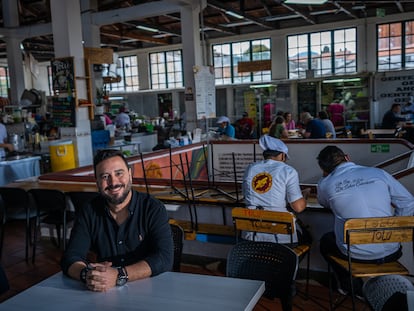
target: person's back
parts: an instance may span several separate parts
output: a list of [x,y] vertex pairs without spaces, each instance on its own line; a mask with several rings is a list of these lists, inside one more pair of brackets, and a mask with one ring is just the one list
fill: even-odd
[[[246,207],[252,209],[262,209],[266,210],[287,212],[286,206],[288,201],[294,211],[299,212],[303,211],[307,205],[300,188],[298,173],[294,168],[285,163],[288,150],[287,146],[280,140],[265,134],[259,139],[259,143],[264,152],[264,160],[250,164],[246,169],[243,180],[243,191]],[[278,234],[277,235],[264,233],[242,232],[242,238],[250,240],[275,242],[282,243],[290,243],[290,235]],[[294,244],[298,239],[295,231],[294,238]]]
[[332,122],[328,117],[328,116],[327,112],[322,110],[322,111],[319,112],[318,115],[320,119],[323,123],[325,127],[326,133],[331,133],[330,138],[336,139],[336,133],[335,128]]
[[321,120],[317,119],[313,119],[309,121],[309,122],[306,126],[306,132],[309,132],[310,134],[309,138],[326,138],[326,131],[324,123]]
[[[393,177],[385,171],[381,169],[372,167],[361,166],[349,161],[347,156],[338,148],[334,146],[329,146],[324,148],[318,156],[318,160],[325,176],[318,183],[318,202],[323,206],[331,209],[335,217],[334,224],[334,228],[337,244],[343,254],[347,254],[346,245],[343,241],[343,225],[346,220],[350,218],[379,217],[391,217],[395,215],[413,215],[414,211],[414,198],[410,192],[404,187]],[[361,259],[375,259],[383,257],[397,251],[399,247],[398,243],[385,243],[383,244],[371,244],[360,246],[352,246],[352,258]],[[332,168],[327,170],[323,168],[324,166]]]
[[[345,220],[352,218],[375,217],[392,217],[395,211],[391,204],[392,200],[389,190],[391,177],[381,169],[356,165],[351,162],[347,162],[340,165],[335,169],[335,173],[328,176],[319,182],[318,187],[318,201],[324,206],[329,206],[335,217],[334,223],[335,233],[338,241],[342,241],[340,247],[343,253],[346,253],[346,244],[343,243],[343,227]],[[395,243],[387,243],[385,244],[379,244],[365,245],[361,247],[357,246],[352,246],[352,250],[353,258],[367,259],[369,257],[373,259],[382,257],[385,254],[390,254],[398,250],[399,244]],[[399,196],[399,190],[392,195]]]

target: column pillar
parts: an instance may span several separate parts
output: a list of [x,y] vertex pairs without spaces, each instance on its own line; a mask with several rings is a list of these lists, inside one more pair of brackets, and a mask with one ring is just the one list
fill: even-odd
[[[20,101],[20,97],[25,89],[24,69],[22,57],[22,52],[20,48],[21,40],[23,39],[16,37],[7,37],[3,39],[6,43],[7,58],[8,64],[10,74],[10,97],[12,105],[18,105]],[[17,8],[18,1],[12,0],[3,0],[2,3],[4,26],[7,28],[16,28],[19,26],[18,7]]]
[[[84,77],[79,79],[75,78],[76,94],[78,99],[87,99],[87,82],[85,79],[85,70],[83,46],[82,25],[79,1],[55,0],[51,0],[50,4],[52,19],[52,25],[54,44],[55,57],[74,57],[75,71],[75,77]],[[62,138],[72,138],[76,147],[77,165],[82,166],[92,164],[92,147],[90,125],[89,116],[87,107],[78,107],[76,111],[76,128],[61,128],[61,134]]]
[[[185,90],[191,89],[195,95],[195,83],[193,70],[193,66],[201,66],[203,65],[200,35],[200,28],[199,17],[201,10],[200,4],[194,4],[191,6],[182,6],[181,13],[183,57],[184,79],[184,84]],[[190,131],[197,127],[195,96],[192,100],[185,100],[186,122],[187,130]]]

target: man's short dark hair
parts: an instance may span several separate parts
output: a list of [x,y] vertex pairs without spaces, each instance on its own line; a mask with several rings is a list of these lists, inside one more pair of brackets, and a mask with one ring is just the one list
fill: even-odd
[[284,153],[279,151],[273,150],[265,150],[263,153],[263,155],[264,159],[268,159],[272,157],[277,157],[279,154]]
[[336,146],[330,145],[321,150],[317,158],[318,162],[319,165],[321,169],[329,174],[330,173],[340,164],[344,162],[346,162],[346,154],[339,148]]
[[114,157],[121,157],[127,167],[129,168],[129,165],[124,155],[120,150],[112,149],[102,149],[104,150],[99,150],[94,157],[93,163],[95,176],[96,178],[96,168],[98,164],[107,159]]

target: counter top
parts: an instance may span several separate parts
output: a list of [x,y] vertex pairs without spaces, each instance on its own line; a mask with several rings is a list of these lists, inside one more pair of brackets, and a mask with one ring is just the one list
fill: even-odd
[[26,155],[14,155],[16,156],[5,157],[7,158],[2,158],[0,162],[0,165],[9,165],[13,163],[19,162],[26,162],[36,160],[40,160],[41,158],[40,156]]

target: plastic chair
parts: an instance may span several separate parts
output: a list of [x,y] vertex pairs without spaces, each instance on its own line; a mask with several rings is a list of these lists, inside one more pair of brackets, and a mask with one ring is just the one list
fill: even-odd
[[175,224],[170,224],[170,226],[172,234],[174,245],[174,254],[173,271],[178,272],[180,271],[181,260],[183,248],[184,233],[183,229],[179,226]]
[[310,263],[310,253],[311,245],[307,243],[302,243],[297,245],[293,245],[293,236],[295,228],[295,216],[289,212],[283,212],[263,210],[256,210],[240,207],[232,208],[232,217],[236,233],[236,240],[241,230],[264,233],[275,234],[286,234],[290,235],[291,245],[287,245],[294,251],[299,258],[299,262],[306,257],[307,258],[306,267],[306,297],[309,297],[309,285]]
[[[57,233],[57,237],[58,247],[63,246],[63,250],[65,250],[66,244],[67,228],[67,224],[68,220],[73,217],[67,215],[67,210],[66,197],[64,193],[59,190],[47,189],[32,189],[27,191],[32,195],[37,208],[38,218],[38,224],[42,223],[51,224],[55,225]],[[34,262],[36,245],[34,245],[33,258]],[[61,226],[62,230],[63,237],[61,237]],[[33,243],[36,244],[36,241]]]
[[278,297],[281,301],[283,311],[288,311],[292,310],[292,301],[294,289],[294,284],[298,266],[298,257],[294,251],[285,245],[269,242],[265,242],[243,241],[235,245],[230,251],[227,257],[227,262],[226,275],[230,277],[259,280],[265,281],[265,291],[264,296],[270,299]]
[[407,291],[414,291],[414,285],[406,278],[400,275],[385,275],[372,278],[366,281],[363,288],[364,297],[369,305],[373,311],[382,311],[384,306],[387,302],[394,294],[399,293],[404,294],[404,299]]
[[[362,218],[348,219],[344,225],[344,243],[347,244],[347,260],[331,255],[329,257],[328,266],[329,275],[331,271],[331,265],[329,262],[334,262],[347,271],[350,279],[352,307],[355,311],[355,292],[353,278],[376,277],[376,276],[397,274],[398,275],[409,275],[408,269],[398,261],[395,261],[381,264],[369,263],[353,262],[351,256],[351,246],[355,244],[363,245],[364,244],[371,244],[399,242],[413,242],[414,216],[394,216],[392,217],[382,217]],[[330,308],[332,310],[342,303],[346,297],[334,306],[332,299],[332,285],[331,278],[329,278],[329,290]]]
[[[29,194],[25,190],[20,188],[4,187],[0,187],[0,194],[2,198],[4,205],[4,209],[5,213],[4,215],[3,224],[11,220],[26,220],[25,233],[26,242],[25,251],[25,255],[26,261],[28,261],[29,255],[29,244],[31,243],[32,229],[32,224],[36,222],[37,213],[31,200]],[[4,225],[2,229],[0,248],[0,256],[1,258],[4,235]],[[34,253],[33,256],[34,259]]]

